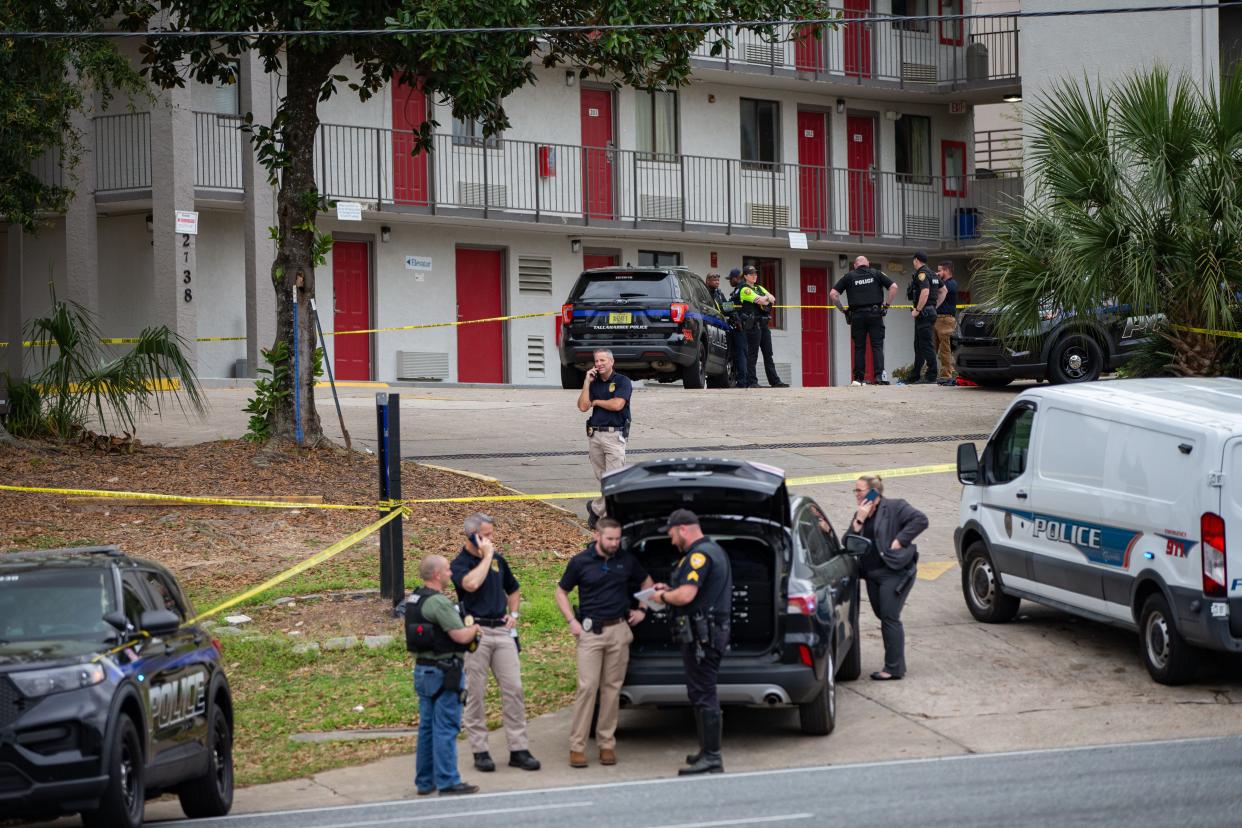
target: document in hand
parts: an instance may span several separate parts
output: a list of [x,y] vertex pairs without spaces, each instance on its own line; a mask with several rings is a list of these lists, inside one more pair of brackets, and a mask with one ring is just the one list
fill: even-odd
[[664,603],[655,599],[656,590],[653,588],[648,588],[635,593],[634,596],[640,603],[644,609],[653,610],[661,610],[665,608]]

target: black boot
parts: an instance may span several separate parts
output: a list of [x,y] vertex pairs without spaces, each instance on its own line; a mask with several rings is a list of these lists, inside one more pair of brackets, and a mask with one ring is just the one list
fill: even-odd
[[686,765],[693,765],[701,760],[703,753],[704,725],[702,716],[703,710],[695,706],[693,712],[696,726],[697,738],[699,749],[696,753],[686,755]]
[[722,715],[719,710],[702,710],[701,714],[703,726],[702,755],[697,762],[690,766],[679,770],[679,775],[694,775],[706,773],[722,773],[724,770],[721,753]]

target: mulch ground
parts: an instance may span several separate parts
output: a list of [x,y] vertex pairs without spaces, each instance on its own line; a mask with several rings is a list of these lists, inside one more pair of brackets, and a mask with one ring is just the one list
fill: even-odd
[[[375,512],[345,512],[295,508],[284,510],[154,504],[128,507],[108,501],[72,502],[59,495],[0,492],[0,551],[101,543],[117,544],[127,553],[156,560],[172,570],[191,594],[202,599],[230,595],[281,570],[379,517]],[[225,497],[248,496],[321,495],[327,503],[370,504],[378,500],[376,458],[335,447],[306,450],[269,451],[239,439],[183,447],[146,447],[134,454],[105,454],[80,446],[32,445],[0,448],[0,481],[17,485],[133,491]],[[462,519],[482,509],[495,517],[505,553],[518,560],[564,559],[580,549],[585,536],[579,520],[542,503],[419,504],[405,524],[406,549],[454,555],[460,547]],[[402,471],[404,495],[409,498],[485,496],[510,493],[500,486],[405,461]]]

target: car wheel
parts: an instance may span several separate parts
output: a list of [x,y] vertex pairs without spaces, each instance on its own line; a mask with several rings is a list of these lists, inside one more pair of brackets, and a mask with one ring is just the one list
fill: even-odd
[[141,739],[132,718],[122,715],[118,721],[108,767],[108,781],[97,809],[81,813],[83,824],[89,828],[140,828],[143,822],[145,804],[144,767]]
[[710,388],[733,388],[735,384],[735,365],[731,352],[726,352],[724,369],[721,374],[709,375],[707,379],[707,386]]
[[224,816],[230,811],[233,799],[234,775],[232,753],[232,732],[226,716],[218,705],[213,705],[209,724],[208,759],[208,770],[203,776],[183,784],[177,791],[182,809],[186,816],[192,819]]
[[562,387],[567,390],[572,389],[580,390],[585,380],[585,373],[574,366],[561,365],[561,375]]
[[1179,685],[1187,683],[1194,678],[1198,660],[1196,651],[1181,635],[1176,627],[1174,617],[1164,596],[1158,592],[1149,596],[1143,604],[1140,619],[1141,652],[1145,666],[1154,680],[1164,685]]
[[861,638],[858,624],[860,608],[859,600],[861,591],[856,585],[854,598],[851,623],[852,631],[852,642],[849,650],[841,660],[837,675],[839,681],[853,681],[859,678],[862,672],[861,649]]
[[968,380],[983,388],[993,389],[1006,387],[1013,382],[1012,378],[1000,378],[996,377],[980,378],[962,375],[964,379]]
[[825,676],[818,694],[808,703],[799,705],[800,728],[805,735],[827,736],[835,729],[836,709],[836,686],[835,667],[832,649],[829,648],[824,671]]
[[995,568],[985,545],[982,541],[976,541],[967,548],[962,573],[962,586],[965,599],[969,610],[976,620],[986,623],[1005,623],[1017,616],[1021,599],[1005,594],[1001,591]]
[[1098,343],[1091,336],[1079,334],[1064,337],[1055,347],[1049,361],[1048,373],[1050,382],[1061,384],[1093,381],[1100,376],[1103,365],[1103,353]]
[[684,367],[682,377],[684,387],[688,389],[702,389],[706,387],[707,375],[706,369],[707,353],[705,349],[701,349],[697,358],[691,365]]

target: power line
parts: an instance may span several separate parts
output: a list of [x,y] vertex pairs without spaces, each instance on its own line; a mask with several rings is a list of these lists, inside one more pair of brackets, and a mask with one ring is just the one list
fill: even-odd
[[731,20],[708,22],[600,24],[585,24],[546,26],[351,29],[299,30],[171,30],[48,32],[26,31],[0,31],[0,37],[11,39],[84,39],[259,38],[429,36],[483,34],[559,34],[625,31],[695,31],[738,27],[749,28],[772,26],[808,26],[832,24],[872,24],[952,22],[1077,17],[1162,12],[1214,10],[1238,5],[1227,0],[1223,2],[1195,4],[1176,4],[1142,7],[1098,8],[982,14],[940,15],[759,20]]

